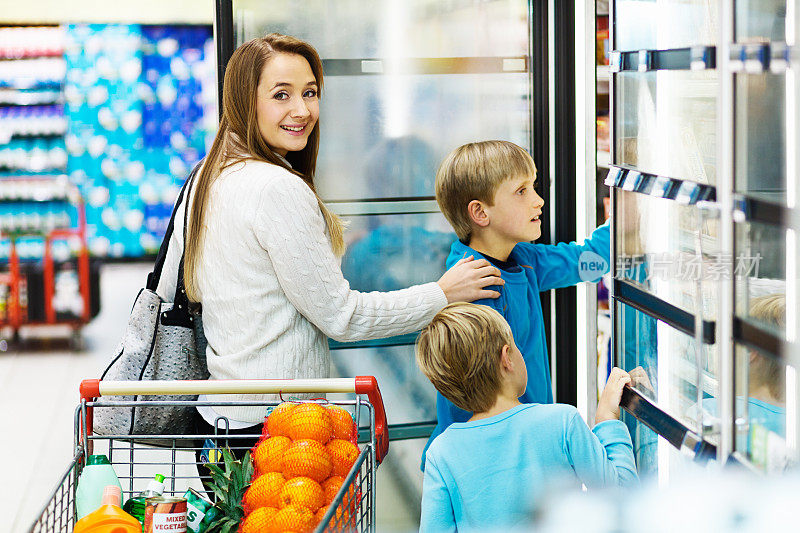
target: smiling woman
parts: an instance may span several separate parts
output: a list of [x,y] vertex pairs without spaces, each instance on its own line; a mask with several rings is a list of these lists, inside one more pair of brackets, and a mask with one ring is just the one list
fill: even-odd
[[[503,283],[497,269],[484,260],[464,260],[436,281],[396,291],[363,293],[351,289],[341,272],[340,259],[343,252],[343,225],[316,193],[314,179],[319,142],[319,104],[323,88],[322,62],[312,45],[288,36],[273,34],[244,43],[233,54],[227,66],[223,85],[222,118],[212,147],[190,190],[189,199],[177,208],[174,230],[157,293],[165,300],[172,299],[184,245],[183,221],[187,218],[184,265],[186,292],[191,301],[202,303],[203,325],[208,344],[206,355],[211,379],[248,378],[328,378],[330,363],[327,338],[348,342],[410,333],[420,329],[449,302],[498,297],[498,293],[484,287]],[[227,417],[230,433],[251,434],[267,413],[256,407],[199,407],[198,434],[215,434],[214,425],[220,415]]]

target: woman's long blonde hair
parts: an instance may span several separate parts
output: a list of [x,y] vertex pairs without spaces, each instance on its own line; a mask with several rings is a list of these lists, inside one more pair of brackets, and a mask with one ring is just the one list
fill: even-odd
[[[264,161],[285,168],[303,179],[316,195],[314,180],[316,161],[319,147],[320,127],[318,120],[309,136],[307,144],[303,150],[288,153],[286,157],[291,167],[272,151],[260,133],[257,121],[257,90],[261,74],[268,61],[277,54],[282,53],[300,55],[307,60],[316,79],[320,96],[323,88],[322,63],[315,49],[310,44],[292,37],[273,33],[264,37],[251,40],[237,48],[227,64],[224,78],[222,102],[222,116],[216,136],[202,168],[196,177],[185,246],[184,277],[186,292],[189,299],[196,302],[201,300],[197,279],[198,267],[201,262],[204,236],[205,213],[213,183],[224,169],[238,162],[250,159]],[[341,256],[344,252],[343,225],[339,217],[331,212],[317,195],[318,203],[330,235],[334,253]]]

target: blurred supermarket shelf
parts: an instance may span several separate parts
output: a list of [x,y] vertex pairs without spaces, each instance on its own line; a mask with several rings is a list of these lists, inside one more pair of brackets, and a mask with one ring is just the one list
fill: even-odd
[[63,28],[59,26],[35,26],[29,27],[21,26],[19,27],[8,27],[0,28],[0,59],[16,59],[36,57],[58,57],[62,55],[64,45]]
[[19,90],[6,87],[0,87],[0,104],[25,106],[28,105],[37,105],[56,104],[63,103],[63,96],[60,90],[52,89],[28,90]]
[[56,26],[0,26],[0,179],[36,176],[65,175],[85,197],[88,246],[96,257],[143,258],[155,253],[167,224],[177,190],[196,161],[204,155],[217,123],[215,70],[211,25],[181,26],[133,24],[64,24]]

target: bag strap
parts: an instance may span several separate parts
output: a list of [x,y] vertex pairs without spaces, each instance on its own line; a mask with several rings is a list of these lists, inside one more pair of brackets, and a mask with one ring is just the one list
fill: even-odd
[[[169,244],[174,228],[174,218],[183,199],[184,194],[190,185],[203,162],[202,158],[196,165],[182,186],[173,211],[156,259],[153,270],[148,276],[146,286],[148,290],[155,291],[158,285],[166,258]],[[184,223],[184,237],[185,235],[185,218]],[[187,202],[187,211],[188,209],[188,200]]]
[[[186,199],[184,213],[183,235],[184,239],[184,245],[179,264],[176,283],[176,291],[173,300],[173,308],[161,314],[161,324],[169,326],[180,326],[190,328],[194,328],[194,317],[190,311],[189,302],[185,289],[184,278],[184,266],[188,217],[191,193],[191,184],[186,189]],[[189,182],[193,181],[197,166],[187,181]]]

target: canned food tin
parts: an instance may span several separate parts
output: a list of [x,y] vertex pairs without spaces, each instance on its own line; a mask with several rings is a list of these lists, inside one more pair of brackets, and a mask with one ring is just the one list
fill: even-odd
[[145,515],[143,533],[187,533],[187,499],[180,497],[171,497],[157,496],[146,499]]
[[204,533],[208,527],[209,523],[216,517],[216,510],[210,502],[194,489],[189,488],[184,495],[187,501],[187,527],[188,533]]

